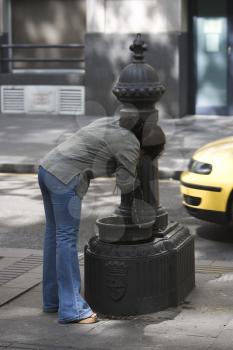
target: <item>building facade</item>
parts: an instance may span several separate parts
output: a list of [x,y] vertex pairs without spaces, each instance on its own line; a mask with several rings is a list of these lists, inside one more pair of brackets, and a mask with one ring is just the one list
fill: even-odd
[[130,61],[129,46],[136,34],[140,32],[149,46],[146,59],[157,71],[161,81],[166,86],[166,92],[159,105],[161,116],[167,118],[179,118],[189,114],[208,114],[233,115],[231,92],[232,88],[231,67],[233,40],[231,33],[232,28],[233,8],[230,0],[33,0],[0,0],[0,22],[1,64],[0,77],[1,99],[1,113],[82,114],[103,116],[116,114],[120,106],[111,91],[121,69]]

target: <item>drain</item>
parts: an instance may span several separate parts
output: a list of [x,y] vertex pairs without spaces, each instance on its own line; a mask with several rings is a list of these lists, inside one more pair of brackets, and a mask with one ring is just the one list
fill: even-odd
[[[0,286],[12,280],[42,264],[42,256],[32,255],[29,256],[24,258],[20,260],[15,262],[15,263],[0,271]],[[0,257],[0,258],[4,258],[2,257]]]

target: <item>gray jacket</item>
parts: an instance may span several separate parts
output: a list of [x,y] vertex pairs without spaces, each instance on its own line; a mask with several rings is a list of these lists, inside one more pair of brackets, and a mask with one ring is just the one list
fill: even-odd
[[119,117],[107,117],[101,118],[81,129],[65,141],[52,150],[41,160],[40,165],[65,184],[69,183],[75,176],[79,175],[79,184],[77,188],[78,195],[82,198],[87,191],[89,184],[87,173],[91,171],[93,178],[109,176],[116,172],[116,184],[124,194],[133,190],[135,186],[136,168],[139,155],[140,145],[135,135],[130,131],[124,128],[119,125]]

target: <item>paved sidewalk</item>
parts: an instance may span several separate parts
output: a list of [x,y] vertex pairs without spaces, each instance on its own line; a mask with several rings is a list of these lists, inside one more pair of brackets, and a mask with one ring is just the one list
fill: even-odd
[[[231,240],[222,245],[206,244],[206,239],[196,239],[196,287],[181,306],[175,308],[171,308],[155,313],[120,319],[101,318],[97,324],[85,326],[77,325],[64,325],[58,324],[56,314],[43,314],[41,307],[41,250],[0,248],[0,279],[3,283],[0,287],[0,300],[2,304],[0,308],[0,349],[23,350],[64,350],[68,349],[87,350],[150,350],[154,349],[165,350],[208,350],[232,349],[233,333],[233,265]],[[94,216],[112,213],[118,202],[116,194],[113,194],[113,182],[100,179],[93,184],[86,198],[82,230],[93,236]],[[22,193],[21,184],[18,179],[16,189],[11,180],[13,198]],[[31,187],[27,197],[32,208],[31,198],[37,198],[37,193],[33,190],[32,179],[30,179]],[[98,192],[104,188],[103,201],[98,197],[98,206],[96,200]],[[37,206],[30,219],[34,220],[40,213]],[[21,181],[28,186],[25,175],[15,176],[22,177]],[[81,272],[83,281],[83,255],[81,255]],[[161,181],[164,190],[169,181]],[[191,226],[191,233],[195,235],[195,227]],[[211,254],[206,254],[206,250],[212,250]],[[19,221],[21,212],[17,212]],[[17,220],[12,224],[17,226]],[[30,174],[29,178],[36,177]],[[23,206],[22,200],[18,203]],[[17,199],[14,204],[17,207]],[[172,192],[173,197],[176,192]],[[20,236],[22,231],[18,231]]]
[[85,125],[96,118],[89,117],[59,116],[35,115],[0,115],[0,172],[32,173],[37,171],[38,161],[54,146],[61,142],[79,128]]
[[[41,272],[42,252],[39,250],[0,248],[0,350],[7,349],[55,350],[59,349],[98,350],[184,350],[233,350],[233,262],[228,260],[231,249],[225,251],[214,260],[201,260],[201,254],[197,254],[196,261],[196,287],[183,304],[176,308],[169,308],[161,312],[126,318],[111,319],[100,317],[99,323],[92,325],[58,325],[56,314],[44,314],[41,310]],[[0,171],[27,172],[34,172],[39,159],[51,148],[73,133],[76,129],[93,120],[87,117],[78,118],[70,117],[20,116],[0,116]],[[167,143],[166,150],[160,161],[160,176],[176,178],[185,167],[193,151],[198,147],[210,141],[226,136],[233,135],[233,125],[231,117],[206,117],[196,116],[178,120],[161,120],[160,124],[167,135]],[[105,208],[100,201],[97,209],[112,212],[115,200],[110,182],[108,189],[108,201],[104,198]],[[94,213],[93,204],[97,200],[91,192],[86,202],[86,216]],[[12,195],[16,195],[21,189],[16,183]],[[83,276],[83,256],[81,255],[81,272]],[[87,225],[86,230],[93,231],[93,227]],[[14,210],[18,209],[15,201]],[[93,187],[93,194],[97,188]]]
[[[41,310],[41,283],[0,308],[0,349],[25,349],[42,350],[46,349],[111,350],[121,349],[126,350],[180,350],[187,349],[204,350],[232,350],[233,334],[233,265],[220,261],[207,261],[197,261],[196,272],[196,287],[183,304],[176,308],[169,308],[163,311],[145,315],[112,319],[100,317],[98,324],[88,325],[62,325],[58,323],[56,314],[44,314]],[[0,269],[4,264],[11,267],[16,259],[20,259],[34,252],[21,249],[0,250],[1,255],[5,254],[4,258],[0,260]],[[37,270],[37,284],[42,274]],[[81,271],[83,279],[83,264],[81,260]],[[8,285],[8,290],[15,288]],[[41,253],[37,250],[36,255]]]
[[41,272],[42,256],[42,252],[37,250],[24,249],[20,249],[0,248],[0,307],[6,303],[29,290],[33,287],[41,282]]
[[[27,173],[36,171],[38,162],[50,149],[64,140],[79,128],[95,120],[95,117],[81,116],[76,117],[72,116],[21,115],[0,115],[0,172],[10,172]],[[159,169],[161,178],[178,178],[181,171],[185,169],[190,158],[195,149],[208,142],[227,136],[233,135],[233,125],[231,117],[205,116],[190,116],[180,119],[163,119],[159,121],[167,137],[167,143],[165,151],[160,160],[160,165]]]

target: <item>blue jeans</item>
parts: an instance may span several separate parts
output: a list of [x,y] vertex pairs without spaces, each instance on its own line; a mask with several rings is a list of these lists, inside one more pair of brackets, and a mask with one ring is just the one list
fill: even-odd
[[41,191],[44,204],[46,224],[44,243],[43,270],[43,305],[44,311],[51,312],[58,310],[59,316],[59,322],[65,323],[91,316],[93,312],[87,303],[80,294],[81,281],[78,257],[77,252],[77,242],[80,222],[81,208],[81,201],[75,191],[77,185],[79,180],[78,175],[74,178],[66,185],[59,180],[40,166],[38,174],[38,180]]

